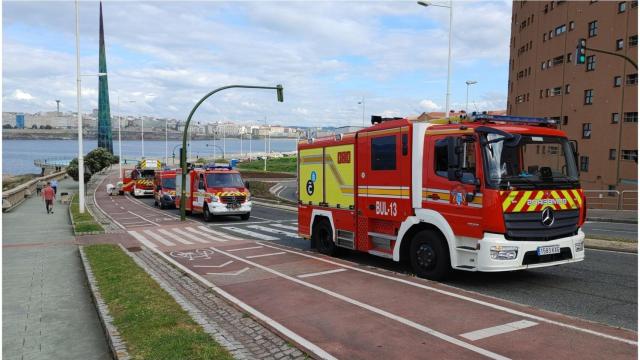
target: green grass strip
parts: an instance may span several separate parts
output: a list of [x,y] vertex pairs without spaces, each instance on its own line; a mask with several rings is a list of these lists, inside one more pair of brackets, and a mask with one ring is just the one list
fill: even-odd
[[74,229],[76,233],[89,232],[104,231],[103,227],[94,219],[90,212],[85,210],[85,212],[81,214],[79,211],[79,203],[77,194],[74,194],[72,200],[70,207],[71,211],[71,215],[73,218],[73,222],[75,225]]
[[114,322],[127,346],[129,353],[133,359],[232,359],[231,355],[208,335],[202,329],[153,279],[116,245],[88,245],[85,250],[102,296],[108,307]]
[[[267,160],[267,172],[277,172],[296,173],[296,163],[297,159],[295,156],[293,157],[271,158]],[[242,170],[264,171],[264,160],[255,160],[250,162],[243,162],[238,164],[238,168]]]

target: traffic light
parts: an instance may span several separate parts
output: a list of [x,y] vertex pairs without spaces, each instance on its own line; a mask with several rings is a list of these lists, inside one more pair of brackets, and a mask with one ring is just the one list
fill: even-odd
[[582,38],[580,38],[578,42],[576,53],[576,64],[585,64],[586,60],[586,39]]

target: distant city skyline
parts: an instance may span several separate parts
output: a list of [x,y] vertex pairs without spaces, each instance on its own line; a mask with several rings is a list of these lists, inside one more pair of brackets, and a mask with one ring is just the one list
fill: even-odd
[[[129,2],[107,2],[103,4],[111,109],[113,114],[144,113],[159,117],[186,118],[195,101],[211,89],[230,84],[274,85],[281,82],[285,88],[285,103],[276,103],[274,94],[254,91],[229,91],[214,96],[204,104],[193,120],[202,121],[213,116],[240,122],[263,118],[279,118],[284,125],[362,125],[362,105],[357,103],[365,98],[365,121],[372,114],[387,116],[406,116],[427,111],[444,111],[448,23],[446,9],[434,7],[424,8],[413,2],[216,2],[182,3],[165,1],[145,3]],[[70,1],[53,2],[6,2],[3,6],[3,110],[11,111],[55,110],[59,98],[62,112],[74,109],[75,91],[74,4]],[[470,89],[469,110],[502,109],[506,107],[511,2],[454,2],[453,47],[452,110],[464,109],[466,100],[466,80],[479,81]],[[80,3],[82,73],[95,73],[98,68],[98,2],[84,2]],[[82,108],[97,108],[98,78],[83,78]]]

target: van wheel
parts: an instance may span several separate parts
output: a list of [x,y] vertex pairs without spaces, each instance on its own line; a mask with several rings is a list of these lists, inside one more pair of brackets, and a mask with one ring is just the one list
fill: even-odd
[[317,248],[320,253],[332,256],[335,256],[337,252],[337,248],[333,240],[333,236],[331,227],[327,220],[322,220],[315,226],[313,230],[312,239],[313,243],[315,243]]
[[164,209],[168,208],[167,207],[162,200],[159,203],[159,208],[164,210]]
[[212,216],[209,209],[207,204],[205,203],[203,207],[203,217],[205,222],[209,222],[212,220]]
[[410,251],[410,263],[415,274],[419,277],[438,281],[444,279],[451,270],[450,260],[448,248],[445,240],[440,233],[433,230],[423,230],[416,233],[412,239]]
[[249,220],[250,216],[250,211],[249,213],[241,214],[240,216],[241,220]]

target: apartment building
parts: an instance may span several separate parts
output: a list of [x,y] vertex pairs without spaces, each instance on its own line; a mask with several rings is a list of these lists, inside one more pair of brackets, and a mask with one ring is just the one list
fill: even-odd
[[637,32],[638,18],[637,1],[520,1],[513,3],[511,33],[507,113],[511,115],[546,117],[558,120],[559,127],[566,131],[571,139],[577,140],[579,145],[579,165],[583,189],[622,190],[637,189],[638,121],[638,71],[631,63],[617,56],[586,50],[586,64],[576,65],[576,47],[580,38],[586,39],[587,47],[630,57],[637,64]]

